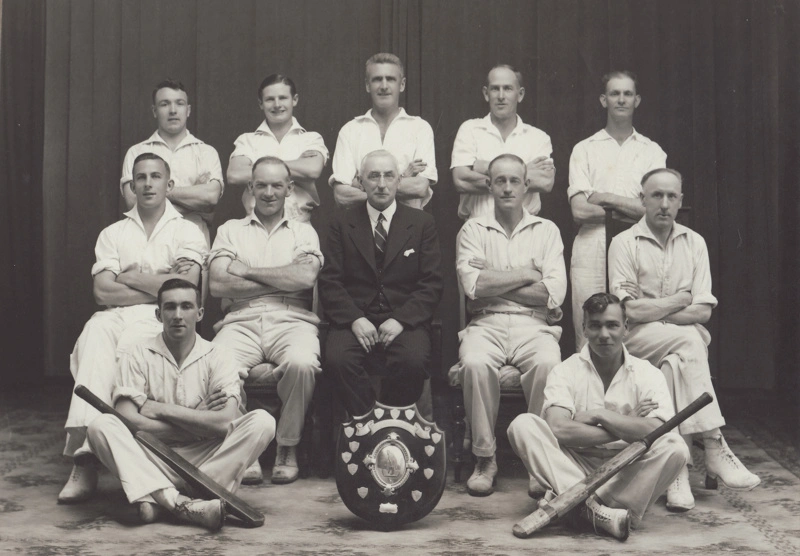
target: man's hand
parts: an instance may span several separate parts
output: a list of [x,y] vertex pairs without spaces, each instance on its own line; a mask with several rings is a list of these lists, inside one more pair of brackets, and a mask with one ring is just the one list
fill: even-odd
[[403,325],[393,318],[389,318],[381,324],[378,330],[379,336],[379,340],[387,349],[393,341],[404,329]]
[[478,257],[474,257],[470,259],[468,264],[472,267],[477,269],[482,270],[490,268],[486,260]]
[[201,401],[194,409],[201,410],[219,411],[224,408],[228,400],[228,396],[223,390],[218,390]]
[[209,182],[211,178],[210,172],[205,172],[197,176],[197,177],[194,181],[194,185],[200,184],[204,184]]
[[301,253],[294,258],[291,264],[311,264],[317,261],[318,259],[317,257],[311,254],[307,253]]
[[361,345],[367,353],[370,353],[377,343],[381,342],[378,331],[372,323],[365,317],[361,317],[353,322],[351,326],[351,330]]
[[358,175],[356,175],[353,180],[351,184],[352,187],[359,190],[363,192],[365,190],[364,189],[361,183]]
[[300,158],[312,158],[317,156],[321,156],[321,152],[314,150],[308,150],[303,152],[300,156]]
[[250,267],[244,263],[244,262],[237,258],[238,259],[233,259],[227,268],[227,272],[232,275],[242,278],[246,278],[246,274]]
[[691,305],[693,300],[693,296],[690,292],[684,291],[676,292],[673,297],[685,308]]
[[159,407],[160,403],[156,401],[148,399],[139,409],[139,413],[144,417],[155,420],[160,420],[159,413]]
[[640,299],[642,296],[642,292],[640,287],[637,283],[626,281],[619,286],[634,300]]
[[[489,161],[481,160],[476,160],[472,166],[472,170],[478,173],[483,174],[488,176]],[[487,187],[489,182],[487,181]]]
[[586,200],[591,204],[593,204],[605,208],[606,206],[610,206],[610,201],[612,194],[603,192],[592,192]]
[[424,171],[427,167],[427,163],[420,159],[416,159],[412,161],[401,175],[401,178],[406,177],[414,177]]
[[189,259],[182,258],[177,260],[175,264],[170,268],[169,273],[172,274],[187,274],[192,267],[198,263]]
[[649,393],[648,396],[640,401],[633,409],[631,412],[631,415],[637,417],[647,417],[652,410],[658,409],[659,406],[657,402],[653,401]]
[[587,411],[580,411],[576,412],[573,418],[574,421],[588,425],[595,426],[599,423],[597,412],[593,410]]

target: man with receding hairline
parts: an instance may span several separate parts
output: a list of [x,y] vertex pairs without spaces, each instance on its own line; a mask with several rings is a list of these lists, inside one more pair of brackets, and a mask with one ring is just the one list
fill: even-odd
[[146,152],[157,154],[170,164],[174,186],[168,194],[168,198],[175,208],[189,221],[197,225],[210,245],[209,226],[213,220],[215,208],[223,193],[224,184],[219,157],[216,149],[193,136],[187,129],[187,123],[191,110],[186,89],[180,81],[166,79],[156,85],[152,93],[152,112],[157,124],[157,130],[148,139],[129,148],[123,162],[120,190],[127,209],[132,209],[136,199],[131,189],[133,160],[139,155]]
[[454,186],[461,196],[457,214],[463,219],[492,214],[494,200],[491,194],[488,175],[488,163],[500,154],[507,153],[518,155],[527,166],[527,173],[530,184],[526,193],[524,207],[530,214],[537,215],[541,209],[540,193],[549,193],[554,185],[555,169],[551,158],[552,148],[550,137],[543,131],[523,122],[518,113],[518,105],[525,96],[521,73],[509,65],[501,64],[492,68],[488,74],[486,84],[483,88],[483,95],[491,111],[486,117],[467,120],[459,128],[453,147],[451,164]]
[[[216,333],[213,343],[228,347],[236,357],[240,378],[244,381],[252,368],[264,362],[273,364],[272,374],[277,378],[277,392],[282,404],[276,435],[277,452],[271,480],[274,484],[286,484],[298,479],[297,446],[301,439],[305,415],[312,398],[317,375],[320,371],[317,315],[311,311],[313,288],[323,262],[318,236],[310,224],[287,218],[285,200],[294,190],[290,168],[280,158],[268,156],[257,159],[252,166],[252,177],[248,186],[255,201],[254,210],[244,218],[231,220],[219,227],[209,259],[210,291],[213,296],[223,298],[224,319],[213,326]],[[260,481],[261,471],[256,461],[254,480]]]
[[368,199],[360,181],[358,171],[365,156],[371,152],[381,149],[389,151],[397,159],[401,172],[396,194],[398,202],[414,208],[423,208],[432,197],[432,188],[438,177],[435,160],[434,136],[431,126],[420,117],[407,114],[399,104],[400,95],[405,89],[406,79],[402,62],[396,55],[388,53],[377,53],[367,60],[365,70],[365,86],[373,105],[365,115],[358,116],[343,126],[339,133],[332,163],[333,173],[329,179],[337,206],[348,208],[361,205]]
[[[156,334],[161,327],[155,317],[155,302],[159,287],[171,278],[183,278],[197,284],[207,251],[205,240],[197,227],[183,218],[166,198],[173,186],[169,166],[160,156],[146,152],[136,157],[133,164],[131,189],[136,196],[135,206],[125,214],[123,219],[104,229],[99,235],[95,249],[96,261],[92,268],[94,300],[106,309],[95,313],[85,325],[70,357],[70,368],[76,383],[84,385],[104,401],[110,402],[113,383],[118,369],[117,351]],[[66,424],[67,438],[64,454],[73,458],[74,466],[69,480],[58,496],[59,503],[72,503],[86,500],[94,493],[97,483],[96,461],[86,441],[86,428],[100,413],[73,393]]]
[[[681,174],[674,170],[663,168],[650,171],[642,177],[640,200],[646,214],[639,222],[613,239],[609,251],[609,280],[611,289],[625,304],[631,326],[625,343],[632,354],[648,360],[664,372],[677,408],[684,408],[705,391],[713,395],[715,400],[679,425],[679,431],[691,447],[691,435],[700,434],[704,442],[707,483],[715,483],[718,477],[728,488],[749,490],[760,484],[760,478],[747,470],[729,448],[719,429],[725,424],[711,381],[707,347],[711,338],[703,324],[708,321],[717,302],[711,291],[711,275],[707,247],[701,235],[674,221],[683,199]],[[687,511],[695,506],[689,483],[688,468],[684,466],[679,476],[667,491],[667,508],[673,511]]]
[[580,226],[573,245],[570,273],[573,319],[577,350],[583,347],[582,304],[592,294],[606,289],[606,257],[605,208],[614,209],[615,217],[632,223],[642,217],[643,212],[639,199],[641,177],[651,169],[665,167],[667,156],[658,144],[639,133],[633,127],[634,113],[642,101],[638,93],[636,76],[629,70],[611,72],[603,76],[600,103],[606,112],[606,127],[575,146],[570,159],[568,196],[574,221]]
[[389,151],[379,150],[365,155],[358,178],[368,200],[348,211],[340,211],[330,226],[325,252],[326,266],[320,275],[319,294],[326,315],[331,324],[327,339],[324,370],[332,376],[342,401],[351,416],[360,416],[370,410],[376,399],[367,371],[380,372],[383,377],[379,401],[392,406],[405,406],[415,403],[421,395],[428,370],[431,347],[429,333],[430,323],[442,292],[441,255],[433,217],[422,211],[399,204],[395,197],[401,180],[399,163]]
[[550,370],[562,360],[559,345],[561,327],[555,325],[562,316],[560,307],[566,294],[566,274],[563,256],[563,245],[558,228],[550,221],[531,214],[524,208],[530,183],[527,177],[527,165],[515,154],[501,154],[489,163],[490,189],[494,202],[493,213],[467,220],[458,237],[456,264],[460,283],[469,300],[467,306],[472,321],[459,335],[459,375],[463,389],[466,414],[472,432],[472,451],[476,458],[476,467],[467,482],[467,491],[474,496],[487,496],[493,493],[497,473],[495,428],[500,402],[500,369],[505,365],[512,365],[520,371],[522,387],[530,413],[541,411],[545,383]]

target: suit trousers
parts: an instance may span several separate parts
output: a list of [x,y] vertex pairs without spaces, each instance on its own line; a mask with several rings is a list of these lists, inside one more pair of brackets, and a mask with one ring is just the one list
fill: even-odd
[[216,335],[212,343],[225,346],[232,351],[240,365],[239,376],[244,381],[252,367],[264,362],[276,363],[274,374],[278,379],[277,392],[282,404],[276,435],[278,444],[284,446],[296,446],[300,442],[306,413],[313,397],[317,373],[321,371],[319,362],[320,350],[317,325],[319,318],[312,312],[286,305],[278,305],[268,308],[261,306],[251,307],[228,313],[223,320],[215,326]]
[[543,405],[546,380],[551,369],[562,361],[558,341],[561,334],[561,327],[547,325],[543,320],[526,315],[488,314],[475,316],[468,326],[459,333],[460,380],[463,388],[466,416],[472,430],[472,451],[476,456],[487,457],[495,454],[496,442],[494,431],[499,410],[500,396],[499,369],[506,364],[515,366],[521,372],[521,383],[530,414],[540,414]]
[[[183,480],[160,459],[138,443],[130,432],[116,416],[105,414],[94,419],[88,428],[87,437],[93,452],[104,465],[120,480],[129,502],[155,502],[149,495],[156,491],[167,488],[181,488],[185,486]],[[264,410],[254,410],[231,422],[224,439],[209,439],[170,447],[222,486],[233,493],[238,489],[245,471],[265,449],[275,435],[275,419]]]
[[382,377],[379,401],[387,405],[399,407],[416,403],[422,393],[424,382],[428,375],[427,367],[430,359],[431,347],[429,330],[425,327],[403,330],[387,348],[376,346],[370,354],[366,353],[349,327],[329,329],[326,345],[326,357],[324,372],[329,373],[335,384],[340,399],[351,416],[358,416],[367,413],[374,405],[376,398],[370,379],[371,373]]
[[[560,495],[617,454],[617,450],[588,449],[584,450],[561,447],[545,420],[533,414],[524,414],[517,417],[508,428],[508,436],[513,449],[522,460],[528,472],[542,485]],[[638,459],[624,468],[596,491],[596,495],[608,506],[629,509],[637,522],[642,519],[646,511],[666,490],[689,460],[689,449],[678,433],[670,432],[660,438]]]
[[[114,384],[118,371],[117,350],[154,337],[163,330],[163,326],[155,317],[156,304],[139,304],[134,306],[111,308],[94,313],[84,327],[73,349],[70,359],[70,370],[77,384],[85,386],[106,403],[110,403]],[[63,454],[72,457],[89,451],[89,445],[85,442],[87,425],[101,413],[73,393],[65,427],[67,431],[67,440]]]

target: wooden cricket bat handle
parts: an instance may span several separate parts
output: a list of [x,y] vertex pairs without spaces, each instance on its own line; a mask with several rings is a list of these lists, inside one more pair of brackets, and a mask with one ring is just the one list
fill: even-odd
[[102,413],[114,415],[116,417],[135,435],[139,430],[134,424],[108,404],[101,399],[83,385],[77,385],[74,391],[74,393],[96,409],[97,410]]
[[705,406],[711,403],[713,399],[708,392],[705,392],[670,419],[647,435],[640,440],[649,448],[656,440],[677,426]]

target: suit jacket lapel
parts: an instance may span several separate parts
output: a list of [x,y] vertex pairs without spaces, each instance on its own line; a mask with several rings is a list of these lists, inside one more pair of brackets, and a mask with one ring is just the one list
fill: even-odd
[[349,233],[350,237],[357,249],[377,275],[377,267],[375,259],[375,249],[372,228],[366,208],[366,203],[357,208],[351,209],[353,211],[352,218],[349,219]]
[[398,204],[397,209],[391,223],[387,239],[387,243],[383,267],[387,268],[403,247],[408,241],[412,234],[413,225],[407,218],[408,210],[405,206]]

